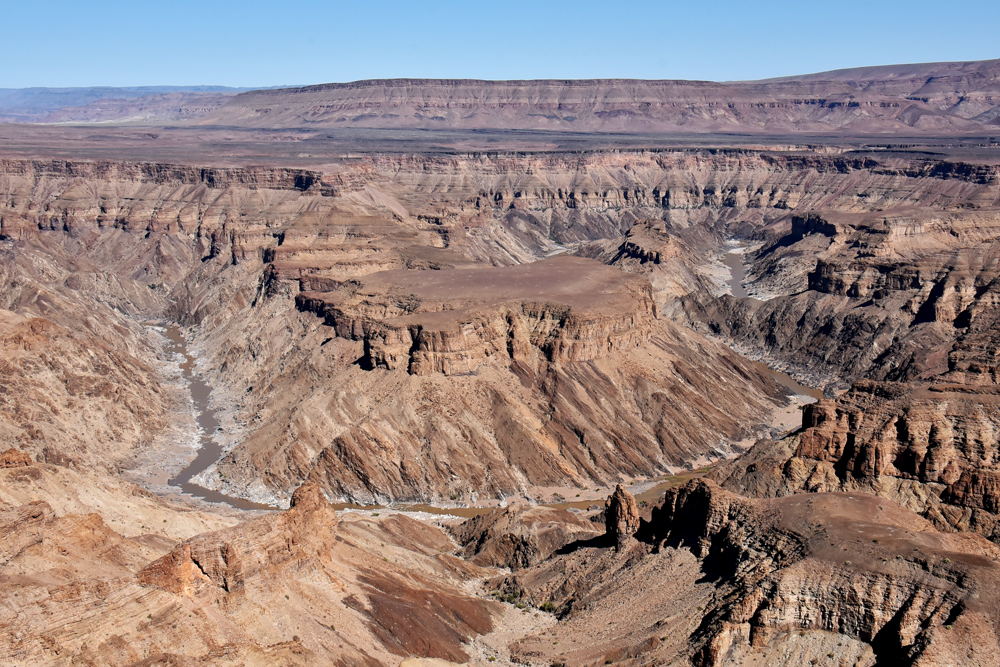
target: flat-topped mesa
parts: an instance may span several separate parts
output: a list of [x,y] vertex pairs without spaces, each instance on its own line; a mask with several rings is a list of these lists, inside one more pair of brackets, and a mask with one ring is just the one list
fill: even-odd
[[365,340],[364,362],[369,368],[404,369],[414,375],[473,373],[481,364],[497,359],[506,366],[516,361],[532,366],[541,361],[557,363],[595,360],[617,350],[642,346],[649,340],[652,323],[657,316],[650,283],[642,277],[626,274],[591,260],[561,255],[528,265],[433,271],[386,271],[341,285],[340,291],[299,294],[298,307],[322,315],[341,337]]

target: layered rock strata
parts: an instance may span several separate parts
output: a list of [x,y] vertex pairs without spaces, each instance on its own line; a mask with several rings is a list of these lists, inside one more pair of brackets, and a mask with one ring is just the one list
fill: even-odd
[[995,290],[1000,213],[994,202],[969,203],[967,212],[907,208],[893,212],[854,214],[827,212],[793,217],[751,260],[752,291],[762,299],[739,300],[692,295],[683,304],[689,317],[744,348],[751,348],[808,376],[840,378],[841,386],[863,377],[879,380],[919,380],[957,371],[960,362],[990,382],[987,358],[974,358],[996,345],[988,333],[997,317]]
[[557,257],[517,267],[427,271],[415,282],[413,273],[402,271],[375,274],[327,293],[303,292],[296,299],[300,308],[317,314],[342,337],[364,340],[364,364],[371,368],[404,369],[419,376],[435,372],[451,375],[472,373],[487,360],[506,365],[519,362],[535,367],[538,352],[550,363],[584,362],[602,358],[622,349],[643,347],[648,342],[656,312],[649,285],[640,279],[632,279],[595,262],[571,257]]
[[940,383],[923,386],[863,381],[836,400],[824,400],[805,408],[801,432],[777,442],[764,441],[743,459],[728,464],[714,474],[724,485],[745,493],[766,496],[786,495],[800,491],[861,491],[891,498],[930,519],[942,529],[978,532],[995,541],[1000,540],[995,455],[1000,396],[994,387]]
[[635,535],[640,526],[640,517],[635,497],[618,484],[613,494],[607,499],[605,511],[606,537],[619,548]]
[[[253,518],[232,527],[204,533],[178,544],[168,536],[169,528],[155,525],[133,538],[124,537],[97,514],[57,514],[47,503],[37,502],[0,510],[0,563],[4,572],[0,610],[7,631],[0,636],[0,661],[20,665],[64,665],[84,663],[118,666],[157,664],[306,665],[325,663],[396,665],[409,656],[466,663],[469,640],[491,630],[500,605],[471,596],[465,589],[486,572],[449,554],[453,544],[440,529],[405,517],[339,519],[316,487],[299,488],[290,511]],[[163,508],[171,520],[182,518],[177,506]]]
[[[8,243],[37,267],[75,264],[80,270],[31,278],[45,294],[20,282],[0,295],[12,308],[56,318],[73,294],[96,294],[100,304],[140,317],[167,314],[198,326],[196,348],[204,352],[211,379],[236,406],[226,427],[232,453],[205,482],[262,500],[286,502],[291,490],[311,474],[325,479],[329,493],[351,499],[424,498],[469,494],[445,469],[470,461],[469,478],[492,494],[519,492],[535,483],[652,473],[717,455],[718,443],[748,436],[768,410],[770,389],[748,368],[699,337],[648,315],[667,311],[674,296],[711,283],[705,270],[723,235],[764,230],[778,239],[791,211],[822,206],[865,211],[922,204],[963,216],[961,206],[987,207],[995,198],[995,166],[883,156],[796,155],[762,151],[664,151],[583,155],[374,156],[331,165],[321,173],[269,168],[207,168],[109,163],[6,161],[0,184],[0,220]],[[567,295],[544,301],[518,296],[504,316],[465,318],[469,336],[455,322],[436,330],[433,321],[453,298],[426,298],[425,312],[405,313],[406,302],[374,315],[350,299],[351,282],[386,272],[400,286],[489,263],[498,266],[533,260],[561,245],[615,239],[638,220],[644,220],[627,239],[611,241],[607,261],[649,279],[653,292],[617,291],[634,314],[561,319]],[[293,307],[300,292],[329,294],[351,322],[369,322],[345,338],[329,334],[327,298],[322,298],[323,320]],[[109,314],[82,319],[93,331],[117,339],[105,322],[131,326]],[[380,451],[393,451],[393,468],[408,460],[405,472],[391,472],[369,462]],[[446,463],[429,468],[416,462],[427,444]],[[423,373],[419,382],[379,374],[391,367]],[[132,336],[122,345],[140,359],[150,355]],[[597,432],[623,453],[605,457]],[[717,386],[748,383],[750,393],[719,391]],[[469,440],[479,443],[480,455],[458,454]],[[487,420],[495,405],[520,406]],[[684,348],[709,351],[704,365]],[[396,287],[389,301],[418,291]],[[482,383],[464,374],[478,368]],[[434,406],[460,405],[454,413]],[[439,385],[439,370],[452,386]]]

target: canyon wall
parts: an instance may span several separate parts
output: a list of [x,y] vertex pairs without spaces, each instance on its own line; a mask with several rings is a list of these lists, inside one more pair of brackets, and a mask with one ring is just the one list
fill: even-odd
[[[756,434],[781,391],[771,381],[722,347],[667,321],[676,317],[729,340],[753,342],[735,313],[760,313],[788,300],[847,298],[844,271],[823,269],[844,260],[830,251],[809,267],[802,244],[881,248],[864,256],[869,263],[914,236],[900,211],[919,204],[945,215],[921,237],[937,243],[961,227],[981,236],[997,199],[996,168],[957,162],[733,150],[611,152],[582,155],[373,156],[332,165],[323,171],[257,168],[203,168],[145,164],[7,160],[0,176],[0,231],[10,248],[39,260],[58,251],[60,263],[91,267],[49,285],[82,286],[130,318],[168,316],[196,326],[194,342],[225,411],[223,440],[231,451],[203,481],[232,493],[280,502],[310,475],[335,496],[353,499],[466,497],[479,487],[503,495],[535,486],[651,474],[722,454],[719,444]],[[721,293],[715,261],[721,240],[733,234],[765,241],[750,277],[772,291],[818,288],[761,302],[707,296]],[[499,300],[475,295],[475,285],[539,283],[529,272],[563,264],[567,281],[555,293],[530,289]],[[832,209],[863,221],[889,208],[900,232],[878,234],[859,222],[806,223],[808,212]],[[774,361],[829,375],[852,377],[834,358],[798,357],[771,342]],[[603,302],[579,301],[592,287],[582,276],[622,276]],[[556,259],[528,264],[551,252],[569,250],[627,270],[624,274],[584,260]],[[452,292],[420,294],[437,276],[451,280]],[[429,445],[439,463],[429,469],[419,463]],[[462,483],[451,478],[453,468],[466,471]],[[956,317],[969,304],[956,296]],[[747,385],[740,393],[715,388]]]

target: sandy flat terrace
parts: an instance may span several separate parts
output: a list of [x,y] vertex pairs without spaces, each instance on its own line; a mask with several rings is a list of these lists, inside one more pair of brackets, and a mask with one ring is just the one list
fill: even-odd
[[558,256],[525,265],[430,271],[393,270],[372,274],[363,278],[359,294],[380,295],[413,295],[421,301],[414,312],[461,309],[506,302],[535,300],[562,304],[575,309],[614,312],[632,311],[635,307],[635,300],[648,284],[644,279],[604,265],[594,260],[567,256]]

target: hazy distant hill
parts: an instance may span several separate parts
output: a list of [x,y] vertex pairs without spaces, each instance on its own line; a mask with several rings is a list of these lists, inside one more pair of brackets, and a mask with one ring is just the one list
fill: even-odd
[[[163,96],[182,96],[186,104],[198,105],[209,99],[218,99],[220,102],[237,93],[249,89],[218,86],[143,86],[139,87],[103,87],[49,88],[43,87],[16,89],[0,89],[0,122],[59,122],[60,118],[52,119],[48,118],[51,113],[67,109],[86,107],[100,101],[113,100],[121,108],[126,100],[163,98]],[[82,122],[88,120],[88,113],[78,113]],[[101,120],[112,120],[115,118],[101,118]]]
[[923,133],[978,133],[1000,127],[1000,59],[988,61],[877,66],[749,82],[608,79],[511,81],[407,79],[374,80],[245,91],[225,87],[49,88],[0,90],[0,122],[67,123],[201,124],[253,128],[359,128],[493,130],[553,130],[563,132],[686,133]]

